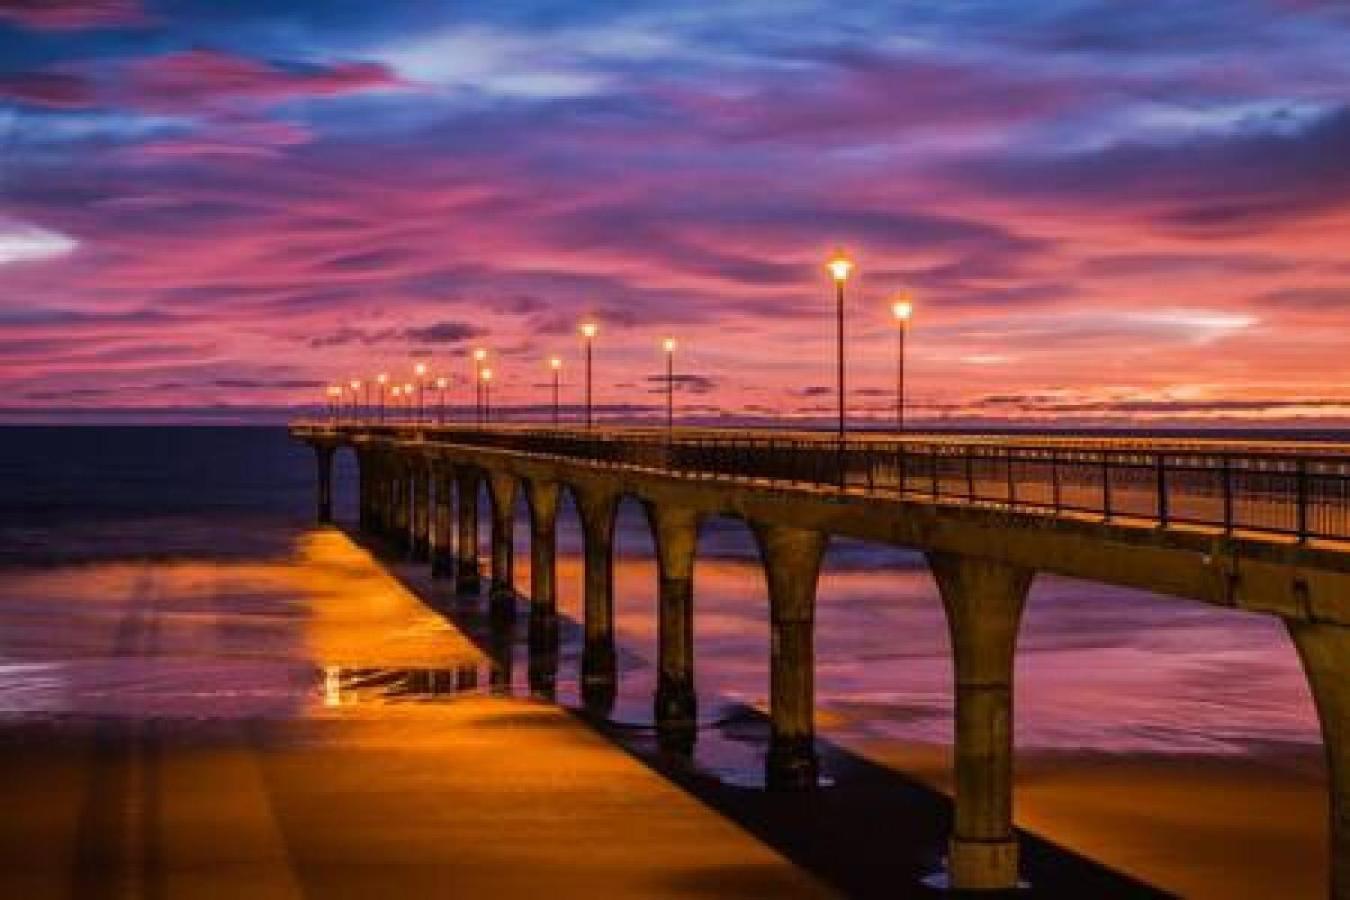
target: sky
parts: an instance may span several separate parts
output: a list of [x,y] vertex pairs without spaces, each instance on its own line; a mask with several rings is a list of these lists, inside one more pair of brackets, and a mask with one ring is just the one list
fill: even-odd
[[915,303],[905,350],[910,417],[937,423],[1350,425],[1350,4],[1334,0],[832,2],[825,0],[736,0],[715,4],[389,0],[0,0],[0,419],[80,420],[94,417],[275,418],[322,401],[326,385],[385,371],[406,379],[417,360],[452,378],[451,396],[467,400],[473,347],[491,350],[495,404],[523,416],[547,401],[548,357],[564,357],[564,400],[579,400],[579,321],[596,317],[596,401],[619,414],[662,407],[665,337],[674,336],[680,415],[825,419],[834,407],[834,296],[822,263],[840,246],[858,265],[846,295],[850,406],[858,420],[890,416],[898,348],[890,301],[904,291]]

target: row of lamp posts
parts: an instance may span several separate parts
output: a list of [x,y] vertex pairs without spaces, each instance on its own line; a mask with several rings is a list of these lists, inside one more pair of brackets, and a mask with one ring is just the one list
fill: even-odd
[[[845,287],[856,265],[843,251],[836,251],[825,265],[835,285],[838,414],[837,433],[841,447],[847,435],[847,418],[845,352]],[[905,347],[909,321],[915,308],[908,295],[900,295],[892,304],[891,311],[897,326],[897,351],[895,405],[896,430],[905,429]],[[428,367],[423,361],[414,365],[415,382],[392,386],[391,393],[395,409],[404,408],[418,423],[426,420],[425,393]],[[493,371],[487,364],[489,351],[478,347],[473,353],[473,380],[475,387],[475,423],[480,426],[490,424]],[[599,329],[595,320],[586,320],[578,328],[584,340],[585,386],[584,422],[587,429],[593,428],[593,345]],[[666,356],[666,428],[674,431],[674,355],[678,344],[674,337],[663,339],[662,348]],[[560,357],[554,356],[548,360],[552,375],[552,423],[560,424],[560,382],[563,363]],[[350,382],[351,395],[349,407],[352,418],[357,419],[363,385],[365,389],[365,410],[371,410],[370,383],[355,379]],[[327,389],[330,415],[336,423],[343,416],[343,387],[331,384]],[[436,422],[445,423],[448,378],[440,376],[433,381],[439,391]],[[378,420],[386,419],[386,391],[389,375],[381,372],[375,379],[379,389]]]

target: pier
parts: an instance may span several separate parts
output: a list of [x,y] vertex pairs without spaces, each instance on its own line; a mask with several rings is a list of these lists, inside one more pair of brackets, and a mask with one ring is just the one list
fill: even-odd
[[705,429],[467,427],[366,422],[294,424],[291,434],[316,450],[319,520],[333,518],[333,455],[350,448],[359,463],[359,527],[393,541],[465,592],[478,592],[484,575],[478,555],[478,496],[484,483],[492,506],[488,581],[491,610],[505,619],[516,613],[511,526],[518,492],[526,497],[530,523],[529,633],[532,646],[557,642],[555,525],[561,496],[572,495],[584,534],[584,647],[580,678],[585,705],[602,716],[613,703],[617,683],[613,583],[615,513],[621,497],[635,497],[647,512],[658,562],[658,681],[652,708],[663,742],[679,748],[695,740],[694,563],[700,524],[714,515],[743,519],[755,534],[768,587],[771,739],[764,772],[771,790],[811,790],[818,782],[814,719],[814,609],[821,560],[832,536],[910,547],[927,555],[948,621],[955,672],[955,798],[946,877],[956,889],[1007,889],[1018,884],[1018,848],[1013,825],[1013,670],[1023,605],[1034,577],[1042,571],[1281,618],[1299,654],[1320,718],[1329,767],[1332,847],[1329,897],[1350,899],[1350,450],[1343,446],[1133,438],[974,437],[861,435],[844,441],[806,432],[734,432]]

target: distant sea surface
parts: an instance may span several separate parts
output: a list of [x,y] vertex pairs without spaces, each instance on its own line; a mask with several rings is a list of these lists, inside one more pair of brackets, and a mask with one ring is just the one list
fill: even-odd
[[[1029,600],[1017,664],[1016,733],[1019,750],[1019,821],[1112,863],[1191,896],[1250,896],[1278,885],[1286,896],[1316,895],[1324,855],[1323,771],[1317,720],[1294,652],[1279,621],[1130,590],[1041,575]],[[153,713],[171,693],[175,715],[220,715],[239,688],[217,670],[194,672],[190,653],[171,669],[143,665],[116,671],[121,698],[60,684],[64,665],[80,657],[78,627],[99,599],[77,585],[119,569],[204,560],[259,562],[288,559],[312,528],[314,456],[276,427],[22,427],[0,428],[0,718]],[[820,590],[817,645],[818,717],[823,738],[943,786],[951,731],[951,673],[942,610],[921,556],[910,551],[838,541],[830,549]],[[696,577],[696,665],[702,717],[711,722],[739,705],[763,706],[767,683],[767,604],[752,542],[743,524],[718,520],[705,527]],[[617,623],[624,663],[618,717],[648,718],[655,656],[655,570],[647,525],[635,503],[625,502],[619,520]],[[560,517],[561,610],[579,620],[580,537],[574,511]],[[338,462],[338,517],[354,519],[355,463],[344,453]],[[214,597],[213,605],[252,610],[258,597]],[[1225,894],[1205,890],[1222,868],[1238,887]],[[1307,884],[1287,879],[1301,868],[1314,870]],[[529,553],[518,552],[521,585]],[[1246,840],[1267,844],[1247,853]],[[1242,854],[1223,845],[1244,841]]]

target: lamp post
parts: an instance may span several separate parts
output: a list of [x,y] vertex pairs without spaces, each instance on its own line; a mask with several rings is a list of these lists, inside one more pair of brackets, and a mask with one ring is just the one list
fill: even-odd
[[382,372],[377,375],[376,381],[378,385],[379,395],[379,422],[383,423],[385,419],[386,387],[388,379],[388,373]]
[[592,389],[593,342],[598,332],[598,325],[593,321],[587,321],[580,326],[580,330],[585,340],[585,425],[588,430],[592,428],[593,422]]
[[439,392],[437,420],[438,424],[445,425],[446,417],[446,391],[448,384],[448,380],[445,376],[441,376],[436,379],[436,386]]
[[663,340],[663,347],[666,357],[666,421],[668,440],[673,434],[674,409],[673,396],[674,376],[673,361],[677,343],[673,337],[669,337]]
[[400,386],[395,385],[392,389],[391,394],[393,405],[393,410],[391,418],[397,420],[399,412],[400,399],[402,394],[402,390]]
[[413,384],[406,382],[403,386],[403,394],[407,409],[407,420],[415,422],[416,420],[417,408]]
[[845,284],[854,266],[853,262],[840,249],[831,257],[826,266],[836,286],[837,353],[838,421],[838,439],[842,448],[846,434],[846,392],[844,346],[844,312]]
[[475,424],[483,424],[483,395],[481,373],[488,354],[487,350],[483,348],[475,348],[473,355],[473,380],[475,388]]
[[357,379],[352,379],[349,384],[351,391],[350,409],[351,411],[351,419],[353,423],[359,421],[360,408],[359,405],[360,399],[361,381]]
[[424,420],[425,404],[425,377],[427,373],[427,367],[425,363],[420,362],[415,364],[414,371],[417,381],[417,402],[416,421],[420,424]]
[[900,294],[892,305],[892,313],[897,323],[897,357],[896,390],[896,422],[897,432],[904,432],[905,425],[905,347],[908,324],[913,312],[913,303],[906,294]]
[[329,410],[333,425],[336,426],[340,420],[340,407],[342,390],[339,386],[331,385],[327,389],[327,393],[329,404]]
[[483,421],[485,425],[490,422],[491,409],[490,400],[490,390],[493,371],[489,368],[483,368],[481,371],[481,380],[483,392]]
[[549,364],[552,371],[552,423],[555,428],[559,425],[559,421],[560,407],[559,403],[560,395],[560,373],[562,366],[562,361],[560,357],[555,356],[550,359]]

